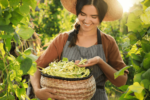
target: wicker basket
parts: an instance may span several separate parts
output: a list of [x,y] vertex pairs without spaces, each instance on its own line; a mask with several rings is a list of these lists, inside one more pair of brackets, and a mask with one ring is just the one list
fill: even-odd
[[53,89],[57,91],[56,94],[57,95],[59,95],[67,98],[67,100],[91,100],[91,99],[93,96],[96,90],[96,86],[94,77],[93,76],[92,74],[91,76],[87,78],[81,79],[77,80],[79,79],[72,80],[68,79],[70,80],[66,79],[61,79],[57,77],[55,78],[49,77],[46,75],[41,74],[41,80],[40,82],[42,87],[47,87]]

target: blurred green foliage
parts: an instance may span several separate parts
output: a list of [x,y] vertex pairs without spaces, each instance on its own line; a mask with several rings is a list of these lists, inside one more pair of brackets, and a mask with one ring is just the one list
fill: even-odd
[[34,28],[37,33],[40,34],[41,39],[42,43],[42,45],[46,44],[47,43],[52,39],[58,34],[62,32],[71,30],[73,27],[74,21],[75,23],[76,16],[70,13],[64,9],[63,8],[60,1],[54,0],[47,0],[47,4],[45,3],[40,3],[38,6],[38,8],[41,10],[39,11],[34,12],[36,13],[32,13],[32,16],[31,16],[33,20],[34,26],[35,24]]

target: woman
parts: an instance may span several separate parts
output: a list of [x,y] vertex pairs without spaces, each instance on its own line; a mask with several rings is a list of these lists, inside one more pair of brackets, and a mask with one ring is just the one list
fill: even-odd
[[[100,0],[61,0],[62,5],[69,11],[72,13],[77,15],[78,21],[75,26],[75,30],[72,31],[68,33],[63,33],[58,35],[49,46],[45,52],[40,56],[36,62],[37,62],[37,66],[43,67],[47,67],[49,63],[57,59],[61,60],[63,57],[67,57],[70,60],[74,60],[77,65],[81,57],[84,58],[88,59],[88,62],[84,65],[80,65],[80,67],[88,67],[92,69],[92,73],[96,81],[96,85],[97,87],[96,92],[92,99],[93,100],[107,100],[107,97],[104,86],[107,79],[108,80],[115,85],[119,87],[126,84],[128,70],[125,71],[124,75],[120,76],[116,79],[114,79],[114,73],[126,66],[121,57],[119,50],[115,41],[112,37],[100,31],[97,27],[102,21],[112,21],[120,18],[122,14],[122,9],[117,0],[104,0],[106,1]],[[34,89],[35,93],[36,96],[42,100],[47,100],[47,98],[57,99],[60,100],[66,99],[68,98],[53,95],[56,91],[46,88],[41,88],[40,85],[40,73],[38,69],[34,75],[30,77],[32,85]]]

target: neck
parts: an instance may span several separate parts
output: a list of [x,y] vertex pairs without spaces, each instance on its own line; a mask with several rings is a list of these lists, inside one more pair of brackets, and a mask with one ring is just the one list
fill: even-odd
[[85,31],[81,29],[80,29],[78,34],[84,36],[90,36],[97,35],[97,28],[94,29],[89,31]]

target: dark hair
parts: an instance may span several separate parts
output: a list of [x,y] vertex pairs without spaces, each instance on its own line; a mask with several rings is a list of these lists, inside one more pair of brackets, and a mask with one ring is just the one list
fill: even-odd
[[[98,12],[98,16],[100,23],[102,22],[107,12],[108,7],[107,3],[103,0],[77,0],[76,9],[76,15],[78,16],[80,14],[83,7],[83,6],[88,5],[92,5],[96,8]],[[78,30],[80,29],[80,24],[79,24],[76,22],[75,26],[76,34],[74,34],[74,35],[70,42],[69,47],[75,46],[76,45],[75,42],[76,44]]]

